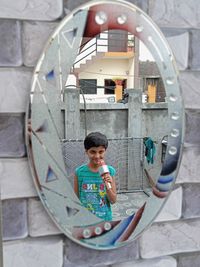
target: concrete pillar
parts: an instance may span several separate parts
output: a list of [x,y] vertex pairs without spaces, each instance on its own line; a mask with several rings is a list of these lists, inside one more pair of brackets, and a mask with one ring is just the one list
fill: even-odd
[[142,85],[140,80],[139,77],[139,40],[136,36],[135,38],[134,43],[134,88],[141,88],[141,84]]
[[128,136],[130,137],[137,138],[141,138],[142,128],[142,91],[139,89],[127,89],[128,95],[129,93],[128,104]]
[[142,179],[140,182],[140,173],[141,169],[140,160],[142,155],[142,151],[143,151],[141,146],[142,142],[141,138],[142,136],[142,91],[139,89],[128,89],[127,91],[129,95],[128,102],[128,137],[133,138],[133,142],[131,141],[129,142],[128,149],[128,189],[130,190],[135,188],[142,187]]

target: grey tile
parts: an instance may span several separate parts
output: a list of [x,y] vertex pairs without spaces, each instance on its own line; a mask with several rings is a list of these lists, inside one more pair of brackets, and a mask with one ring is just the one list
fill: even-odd
[[64,2],[64,7],[67,11],[68,9],[68,12],[71,11],[81,5],[85,3],[87,1],[83,0],[75,0],[77,1],[71,0],[66,0],[62,1]]
[[51,238],[47,237],[45,238],[27,238],[24,240],[19,240],[12,242],[4,242],[4,267],[43,267],[63,267],[63,240],[59,237]]
[[93,266],[86,264],[88,263],[83,264],[85,263],[79,265],[79,263],[77,266],[77,263],[71,263],[65,256],[64,259],[64,263],[63,267],[91,267]]
[[22,64],[22,57],[21,38],[21,26],[19,21],[10,20],[6,20],[0,19],[0,66],[21,66]]
[[180,83],[182,90],[185,108],[196,109],[200,109],[200,92],[199,88],[200,78],[200,72],[198,71],[185,71],[180,73]]
[[188,32],[188,29],[171,28],[162,27],[161,26],[161,30],[164,35],[166,38],[171,37],[172,37],[184,34],[184,33]]
[[0,157],[24,157],[26,154],[25,144],[24,137],[24,114],[10,114],[0,113]]
[[3,239],[6,240],[13,240],[21,238],[25,238],[28,234],[27,223],[27,205],[26,200],[22,199],[14,199],[12,200],[7,200],[3,201],[2,210],[3,216]]
[[187,220],[180,220],[175,222],[159,223],[154,224],[146,231],[141,235],[140,244],[140,249],[141,257],[146,259],[150,259],[167,255],[172,255],[180,253],[199,252],[200,250],[199,235],[200,237],[200,220],[196,219],[192,220],[191,219]]
[[29,100],[29,95],[31,87],[32,69],[30,68],[18,67],[20,68],[1,68],[0,71],[0,112],[3,113],[21,113],[26,111],[28,102]]
[[200,70],[200,52],[199,48],[200,38],[200,30],[192,30],[191,32],[191,36],[190,51],[190,65],[189,63],[190,69],[195,70]]
[[182,214],[183,218],[191,218],[200,217],[200,204],[199,206],[200,200],[200,184],[184,184],[183,187],[183,201]]
[[163,28],[161,29],[166,38],[167,41],[171,49],[175,59],[177,66],[179,70],[184,70],[188,68],[188,64],[189,48],[189,31],[185,29],[177,29],[167,28]]
[[185,254],[185,255],[183,254],[178,257],[178,267],[199,267],[200,265],[200,253],[194,253],[192,254]]
[[75,264],[78,266],[80,265],[85,267],[86,263],[89,266],[108,265],[120,262],[130,261],[133,260],[138,259],[139,256],[138,243],[137,241],[132,242],[132,243],[120,248],[111,250],[104,251],[96,250],[92,250],[92,254],[90,248],[88,248],[81,246],[74,242],[68,239],[66,239],[65,246],[65,260],[66,264],[65,267],[67,267],[67,262]]
[[199,17],[199,8],[197,8],[197,1],[195,0],[186,1],[180,0],[170,0],[172,1],[164,0],[150,0],[149,3],[149,13],[153,20],[161,26],[169,27],[190,28],[195,28],[199,27],[200,22]]
[[148,0],[129,0],[127,1],[137,6],[143,10],[145,12],[149,11],[148,10]]
[[[70,11],[71,11],[81,5],[87,2],[84,0],[75,0],[77,1],[71,0],[64,0],[64,4],[65,12],[68,13]],[[148,10],[148,0],[126,0],[131,3],[132,3],[140,8],[144,11],[147,12]],[[68,12],[66,12],[67,10]]]
[[38,20],[49,21],[55,20],[61,16],[63,12],[63,0],[30,0],[25,0],[21,1],[0,1],[0,17],[14,19],[34,20]]
[[22,32],[22,38],[23,54],[24,64],[27,66],[35,66],[50,36],[55,29],[58,24],[58,22],[41,22],[26,21],[23,23]]
[[200,183],[199,167],[200,165],[200,147],[199,145],[195,145],[185,144],[183,148],[183,155],[179,170],[177,179],[177,183]]
[[189,144],[195,145],[199,145],[200,143],[200,134],[196,134],[199,133],[200,133],[200,110],[186,110],[186,125],[185,138],[185,142]]

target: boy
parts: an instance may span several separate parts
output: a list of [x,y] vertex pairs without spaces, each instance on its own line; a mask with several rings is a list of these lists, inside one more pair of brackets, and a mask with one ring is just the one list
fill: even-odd
[[112,214],[111,207],[110,203],[115,203],[117,195],[116,192],[115,178],[114,178],[116,171],[112,166],[108,166],[109,172],[102,175],[102,178],[99,173],[99,169],[101,160],[104,160],[105,153],[108,146],[108,141],[106,136],[98,132],[93,132],[86,136],[84,143],[84,147],[89,160],[89,163],[81,166],[77,168],[75,172],[74,185],[74,190],[77,195],[84,206],[94,214],[99,217],[107,221],[112,220]]

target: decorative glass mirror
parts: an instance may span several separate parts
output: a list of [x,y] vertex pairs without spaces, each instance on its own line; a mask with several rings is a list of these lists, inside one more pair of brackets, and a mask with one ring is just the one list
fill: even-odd
[[[135,239],[152,223],[164,204],[175,181],[179,165],[183,140],[183,105],[179,86],[178,75],[173,55],[164,37],[156,25],[142,10],[130,3],[122,0],[114,1],[91,1],[81,6],[66,17],[60,24],[50,38],[36,66],[33,77],[29,108],[27,112],[27,146],[32,173],[38,193],[43,204],[51,217],[61,230],[65,234],[74,241],[87,247],[101,250],[117,248],[129,243]],[[74,191],[73,180],[75,169],[88,161],[84,150],[83,141],[87,134],[96,131],[101,132],[107,136],[109,143],[106,153],[106,163],[113,166],[116,170],[117,201],[112,206],[112,221],[103,220],[84,207]]]

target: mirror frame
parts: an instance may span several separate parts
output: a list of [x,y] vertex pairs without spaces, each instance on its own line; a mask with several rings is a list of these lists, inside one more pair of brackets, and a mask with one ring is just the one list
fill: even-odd
[[[38,194],[42,202],[48,213],[63,233],[71,239],[81,245],[95,249],[104,250],[117,248],[128,244],[134,240],[146,230],[152,223],[162,208],[172,189],[176,178],[180,162],[182,149],[184,128],[184,110],[179,83],[178,72],[172,52],[160,30],[148,15],[136,6],[128,2],[121,0],[116,1],[108,0],[92,1],[80,6],[64,18],[49,39],[40,58],[34,71],[31,90],[32,94],[29,108],[27,111],[26,122],[27,136],[26,141],[29,161],[32,174]],[[55,87],[58,91],[63,88],[78,50],[78,45],[82,37],[83,33],[92,38],[99,33],[111,29],[121,29],[130,32],[145,44],[156,61],[159,70],[165,87],[168,104],[168,122],[169,126],[168,137],[168,142],[166,153],[161,172],[154,187],[152,189],[152,194],[141,208],[134,214],[120,221],[104,222],[82,207],[66,178],[64,164],[58,136],[57,137],[56,126],[50,129],[52,131],[49,142],[39,126],[44,118],[51,120],[51,115],[52,103],[48,103],[48,77],[54,69],[55,85],[50,86]],[[49,164],[48,161],[58,169],[54,185],[47,185],[50,187],[45,187],[46,182],[43,177],[47,171],[52,173],[52,169],[48,169]],[[31,120],[31,134],[28,130],[30,118]],[[53,200],[50,193],[56,190]],[[85,27],[80,28],[81,22]],[[80,38],[76,43],[75,38]],[[55,154],[50,153],[55,149]],[[35,110],[35,105],[39,110]],[[63,188],[63,183],[67,185]],[[66,212],[64,217],[62,212]]]

